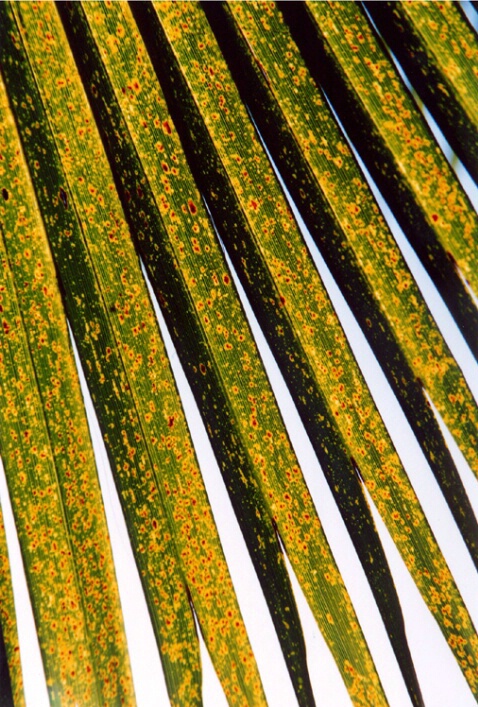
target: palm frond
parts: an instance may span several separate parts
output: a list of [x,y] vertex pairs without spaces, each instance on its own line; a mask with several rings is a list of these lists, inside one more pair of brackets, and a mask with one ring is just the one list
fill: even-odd
[[448,142],[476,182],[478,178],[478,151],[476,139],[478,124],[476,109],[478,98],[476,75],[477,52],[476,43],[476,33],[468,22],[459,3],[427,3],[425,14],[422,9],[423,3],[365,2],[364,6],[408,76],[412,84],[440,127]]
[[36,618],[46,677],[52,703],[61,704],[64,700],[90,703],[134,699],[134,695],[114,569],[98,479],[81,394],[53,263],[12,116],[8,109],[4,84],[0,81],[0,149],[5,163],[0,244],[3,337],[1,367],[1,450],[26,572],[29,578],[33,610]]
[[[226,561],[184,410],[158,323],[158,305],[201,415],[272,620],[299,705],[315,704],[304,633],[292,585],[297,581],[328,646],[354,705],[386,704],[389,699],[368,644],[367,621],[361,624],[328,540],[274,393],[269,364],[260,357],[257,326],[270,346],[359,557],[414,706],[425,704],[389,563],[380,538],[385,526],[476,698],[478,694],[478,634],[416,491],[414,476],[396,453],[394,429],[387,429],[320,274],[312,248],[318,246],[380,364],[438,483],[474,562],[478,567],[478,524],[463,481],[444,438],[449,433],[476,477],[478,410],[475,399],[385,218],[354,152],[364,161],[436,284],[475,356],[478,326],[476,268],[477,217],[369,18],[374,22],[472,174],[477,155],[466,147],[476,129],[473,63],[477,40],[458,8],[424,3],[209,3],[0,3],[0,315],[0,446],[52,704],[133,704],[135,698],[101,493],[68,328],[73,336],[108,454],[172,704],[202,705],[201,639],[205,644],[229,704],[265,705],[266,696]],[[0,535],[0,670],[8,670],[0,702],[24,704],[8,553]],[[404,40],[397,47],[389,21]]]
[[357,150],[456,320],[474,355],[478,354],[478,313],[472,292],[477,291],[476,240],[478,218],[409,92],[359,5],[351,3],[331,2],[312,3],[284,3],[282,7],[294,29],[298,44],[312,72],[324,90]]

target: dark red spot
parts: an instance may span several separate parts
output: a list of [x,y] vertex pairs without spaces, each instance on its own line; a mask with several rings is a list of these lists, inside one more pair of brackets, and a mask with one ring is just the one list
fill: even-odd
[[2,195],[4,200],[7,201],[9,198],[9,193],[6,188],[2,188]]
[[174,416],[170,416],[168,420],[168,427],[171,428],[174,426],[175,421]]
[[432,220],[436,223],[438,220],[438,215],[436,214],[432,214],[431,216]]
[[168,134],[172,134],[172,131],[168,121],[164,121],[163,123],[163,127],[166,133]]
[[193,201],[189,199],[188,202],[188,207],[191,214],[194,215],[197,213],[197,208]]
[[250,203],[251,207],[255,210],[259,209],[258,208],[258,204],[257,201],[253,200],[251,200]]
[[282,306],[284,306],[286,302],[286,298],[281,295],[280,298],[281,307]]
[[137,189],[137,194],[139,198],[143,198],[143,192],[141,188],[141,187],[138,186]]
[[206,373],[206,367],[202,362],[199,366],[199,368],[202,374],[205,375]]
[[230,279],[228,275],[226,273],[223,277],[224,284],[228,285],[230,283]]
[[169,172],[169,167],[167,163],[163,162],[162,161],[161,165],[164,172]]

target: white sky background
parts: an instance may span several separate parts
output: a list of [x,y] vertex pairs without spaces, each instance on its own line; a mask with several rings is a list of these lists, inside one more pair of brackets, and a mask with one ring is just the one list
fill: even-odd
[[[165,333],[165,341],[171,353],[171,359],[229,566],[271,707],[292,707],[297,704],[274,632],[273,626],[198,412],[169,337]],[[310,238],[309,245],[372,392],[474,621],[478,628],[478,576],[424,457],[383,374]],[[351,595],[378,668],[391,707],[407,707],[410,702],[372,596],[333,499],[285,385],[260,331],[255,327],[254,332],[282,410],[295,449],[330,543]],[[157,650],[105,451],[88,396],[85,392],[90,423],[116,563],[137,697],[139,707],[157,707],[169,704]],[[384,535],[384,543],[402,604],[410,647],[427,707],[476,707],[476,703],[436,623],[426,608],[382,524],[377,522]],[[2,467],[0,475],[0,499],[7,529],[17,610],[27,707],[48,707],[48,700],[34,626]],[[334,663],[298,589],[297,597],[308,644],[309,667],[317,703],[324,707],[345,707],[351,704]],[[386,208],[384,212],[436,319],[478,400],[478,366],[432,284]],[[221,707],[227,703],[204,650],[204,704],[208,707]],[[457,451],[455,459],[478,517],[478,483]],[[476,207],[478,197],[465,172],[461,169],[460,176]],[[449,442],[452,453],[456,451],[454,444]]]

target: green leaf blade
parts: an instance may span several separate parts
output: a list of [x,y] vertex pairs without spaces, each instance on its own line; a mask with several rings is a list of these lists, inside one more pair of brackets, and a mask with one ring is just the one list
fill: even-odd
[[[103,93],[97,97],[97,120],[105,129],[105,139],[114,134],[121,135],[121,143],[112,142],[110,162],[122,165],[120,193],[129,193],[130,218],[138,235],[138,245],[150,267],[163,309],[180,354],[194,390],[239,518],[244,522],[247,506],[251,504],[252,515],[242,530],[251,546],[258,545],[254,533],[259,532],[260,546],[273,544],[265,555],[261,550],[256,568],[265,583],[264,590],[269,599],[274,622],[291,644],[292,676],[301,703],[311,702],[302,676],[305,664],[303,649],[298,653],[293,641],[293,597],[287,599],[285,616],[277,602],[274,607],[275,576],[269,574],[279,558],[275,573],[284,570],[272,523],[284,528],[281,517],[289,516],[289,547],[304,547],[303,537],[308,535],[311,557],[328,557],[309,495],[304,488],[304,500],[291,499],[282,481],[279,494],[271,465],[292,469],[299,480],[297,462],[290,451],[283,426],[268,409],[273,409],[272,397],[265,379],[252,365],[254,347],[243,316],[234,301],[231,279],[215,238],[206,228],[207,223],[199,195],[190,182],[171,119],[161,107],[163,100],[149,74],[146,58],[128,27],[127,17],[118,10],[103,12],[101,22],[86,4],[84,8],[116,94],[109,96],[106,82],[102,79]],[[121,25],[123,47],[129,46],[128,56],[142,56],[141,90],[132,102],[123,93],[124,77],[132,73],[128,58],[107,50],[104,38],[113,35]],[[351,608],[339,583],[331,595],[338,599],[345,617],[350,617]],[[270,510],[262,511],[262,527],[254,516],[264,506],[254,487],[263,487]],[[297,520],[292,531],[290,516],[281,494],[293,501]],[[89,57],[94,50],[87,31],[76,38],[79,47],[90,46]],[[87,85],[99,79],[93,63],[84,77]],[[70,32],[77,33],[82,23],[79,13],[73,13]],[[115,100],[123,107],[124,120],[119,116],[109,125],[115,114]],[[334,566],[333,559],[322,560],[329,576]],[[150,203],[149,188],[153,185],[158,207]],[[245,503],[238,498],[243,484],[248,488]],[[325,618],[323,603],[314,599],[319,615]],[[245,378],[248,382],[243,393],[236,383]],[[309,580],[309,593],[317,584],[317,576]],[[195,234],[191,242],[181,235],[189,231]],[[230,474],[236,464],[239,468],[239,479]],[[238,421],[230,432],[228,416]],[[160,165],[153,156],[160,145]],[[137,185],[141,185],[142,196],[136,200]],[[214,383],[216,370],[220,371],[220,379]],[[269,567],[260,567],[268,556]],[[343,634],[349,622],[341,622]],[[125,149],[132,137],[135,145]],[[304,582],[304,569],[297,565]],[[168,203],[165,209],[164,184]]]
[[1,177],[9,196],[0,208],[3,306],[2,413],[1,449],[30,591],[50,696],[52,703],[93,702],[115,703],[118,699],[135,700],[114,570],[100,491],[79,384],[50,253],[38,214],[2,80],[0,84],[1,110],[0,145],[8,170]]
[[[139,31],[158,36],[154,9],[146,3],[128,4],[86,3],[4,3],[0,8],[0,71],[9,87],[0,93],[8,118],[0,123],[0,244],[2,268],[0,326],[0,444],[28,570],[51,698],[60,704],[134,703],[119,614],[95,606],[99,589],[117,591],[95,534],[102,509],[93,462],[88,476],[81,471],[93,456],[76,420],[85,417],[64,322],[66,306],[100,423],[145,592],[172,704],[201,705],[201,665],[196,630],[200,630],[230,704],[265,704],[260,679],[233,592],[156,318],[140,268],[146,268],[198,406],[265,593],[300,705],[314,704],[300,622],[285,565],[286,553],[356,705],[383,704],[386,698],[288,437],[241,305],[249,298],[289,385],[306,429],[344,514],[405,673],[412,704],[423,705],[408,652],[395,591],[373,523],[371,498],[476,695],[477,634],[336,320],[311,258],[238,97],[237,86],[277,164],[290,172],[293,198],[323,230],[323,248],[339,261],[334,275],[380,354],[395,396],[416,415],[416,434],[462,512],[467,507],[456,493],[456,478],[427,399],[476,471],[476,406],[365,188],[366,179],[355,169],[344,139],[333,131],[310,85],[310,104],[298,102],[308,78],[296,46],[285,41],[276,6],[270,3],[167,3],[155,5],[170,38],[144,46]],[[422,254],[449,293],[448,303],[469,336],[477,324],[462,263],[426,227],[444,231],[425,203],[408,198],[416,183],[392,181],[382,187],[422,236]],[[21,683],[8,564],[0,536],[0,613],[16,693]],[[200,9],[244,28],[238,73],[231,78]],[[453,237],[475,240],[466,217],[468,206],[443,180],[444,210],[459,207]],[[416,3],[415,23],[431,49],[437,4]],[[363,50],[360,32],[361,3],[348,3],[344,43]],[[374,144],[378,169],[393,175],[371,122],[354,139]],[[54,598],[42,589],[59,571],[55,552],[46,553],[51,539],[62,550],[64,579]],[[224,24],[212,25],[226,58],[236,51]],[[374,91],[382,90],[381,57],[366,37],[373,61]],[[169,113],[149,59],[164,66],[158,73],[172,108]],[[300,15],[304,3],[278,6],[285,16]],[[275,75],[290,80],[290,92],[274,92]],[[266,104],[273,97],[263,124],[254,105]],[[476,549],[476,527],[466,539],[472,554]],[[335,27],[329,16],[319,26],[325,35]],[[400,102],[400,81],[393,83],[393,101]],[[247,293],[233,285],[237,272]],[[73,375],[75,392],[70,402],[68,385]],[[442,164],[437,151],[430,173]],[[61,277],[61,304],[54,266]],[[175,128],[187,146],[184,156]],[[306,162],[295,159],[298,144]],[[432,73],[441,60],[426,64]],[[21,135],[20,147],[10,109]]]
[[401,64],[414,87],[434,117],[449,143],[476,182],[478,181],[478,150],[476,138],[478,131],[478,124],[476,107],[478,102],[476,67],[478,59],[478,48],[475,33],[465,17],[459,3],[432,3],[428,2],[400,3],[383,2],[379,3],[365,2],[365,7]]
[[[264,704],[261,682],[239,611],[215,526],[155,317],[102,147],[54,6],[32,6],[25,4],[20,7],[21,23],[27,30],[26,46],[42,96],[36,96],[35,109],[48,153],[49,172],[36,175],[36,184],[46,186],[37,193],[45,218],[53,195],[64,192],[64,199],[57,199],[49,236],[65,293],[66,305],[106,442],[157,639],[172,704],[201,704],[200,654],[191,602],[205,632],[206,642],[214,642],[227,667],[221,678],[230,703]],[[39,148],[24,131],[23,138],[32,171],[39,162]],[[47,68],[40,49],[48,36],[52,37]],[[19,98],[18,119],[28,124],[27,104]],[[21,91],[29,69],[24,63],[24,75],[19,87],[12,79],[11,92]],[[95,154],[95,170],[89,169],[88,154]]]
[[477,438],[478,408],[463,376],[432,317],[399,249],[386,225],[342,134],[313,83],[283,22],[278,7],[267,12],[268,30],[263,30],[263,4],[248,4],[247,13],[241,5],[223,6],[217,4],[205,6],[234,73],[234,78],[248,104],[289,189],[300,209],[303,217],[385,372],[452,510],[472,556],[478,567],[478,525],[465,490],[422,389],[423,385],[448,425],[474,473],[478,473]]
[[[344,453],[340,443],[334,442],[334,433],[329,433],[327,437],[327,441],[324,440],[320,443],[322,446],[321,452],[322,456],[321,461],[326,458],[328,464],[336,467],[336,476],[333,486],[338,496],[341,495],[342,509],[348,514],[349,522],[355,527],[355,541],[363,546],[362,558],[365,558],[365,549],[373,537],[374,529],[370,526],[369,521],[362,522],[364,517],[367,517],[369,511],[364,501],[363,497],[355,476],[355,472],[351,466],[350,458]],[[242,123],[232,113],[233,108],[231,95],[226,101],[227,109],[227,115],[231,114],[231,118],[229,128],[222,124],[219,119],[220,114],[217,105],[209,104],[204,110],[205,115],[204,119],[207,123],[207,113],[218,116],[217,129],[215,136],[217,143],[222,142],[222,144],[230,140],[226,135],[232,136],[233,132],[232,128],[237,125],[237,130],[241,135],[241,146],[237,146],[237,161],[241,166],[235,170],[231,168],[231,183],[237,185],[237,192],[243,196],[243,207],[245,211],[248,207],[247,200],[250,198],[258,207],[260,211],[263,207],[263,199],[243,182],[244,186],[238,187],[242,180],[240,174],[241,168],[249,179],[247,179],[248,184],[259,185],[257,189],[262,189],[263,174],[259,175],[259,168],[254,166],[251,170],[251,160],[245,157],[245,152],[243,148],[245,133]],[[250,297],[258,302],[257,311],[262,310],[260,316],[261,322],[265,329],[272,330],[271,336],[276,336],[274,329],[274,322],[277,318],[278,296],[267,280],[272,281],[271,274],[264,275],[264,270],[259,268],[253,271],[258,257],[252,254],[246,260],[243,255],[244,250],[237,255],[247,266],[249,270],[248,274],[251,286],[248,291]],[[189,24],[189,31],[192,35],[201,36],[204,40],[204,44],[207,38],[208,63],[211,76],[218,77],[213,80],[220,81],[225,91],[230,91],[230,81],[226,76],[222,65],[217,62],[216,56],[214,65],[211,63],[212,43],[202,24],[199,30],[199,17],[190,15],[183,18],[183,25]],[[301,369],[305,366],[302,361],[303,355],[297,356],[292,356],[291,352],[284,356],[284,348],[290,352],[298,349],[294,343],[294,337],[291,338],[288,329],[288,325],[278,327],[281,331],[280,336],[284,337],[285,330],[286,343],[281,345],[279,357],[287,362],[284,365],[289,367],[289,376],[295,376],[294,383],[291,387],[300,398],[303,394],[304,384],[299,371],[295,371],[294,359],[301,361]],[[180,49],[178,40],[177,57],[182,51],[182,55],[179,61],[183,64],[182,69],[197,92],[195,100],[197,105],[205,106],[208,102],[207,96],[198,87],[201,80],[198,76],[197,84],[195,78],[192,78],[194,71],[192,67],[200,67],[201,63],[193,54],[194,51],[192,41],[189,46],[191,53],[191,57],[188,57],[184,48]],[[212,176],[224,168],[220,161],[227,162],[228,158],[223,155],[227,150],[226,147],[221,153],[221,160],[211,160],[211,155],[210,153],[201,160],[201,165],[205,165],[208,161],[210,167],[207,178],[201,180],[201,188],[205,190],[208,195],[213,191],[218,193],[224,201],[224,190],[219,184],[219,180]],[[227,205],[223,205],[223,212],[231,213],[231,217],[227,222],[226,228],[230,234],[226,239],[225,232],[222,234],[227,243],[232,243],[231,254],[234,249],[241,250],[237,243],[244,241],[244,234],[236,224],[243,217],[238,215],[238,210],[229,200]],[[182,91],[179,87],[179,80],[176,89],[174,101],[181,105],[181,110],[183,114],[187,111],[188,115],[185,122],[191,125],[193,118],[192,113],[193,109],[188,107]],[[316,395],[314,399],[313,408],[309,405],[302,406],[302,413],[307,407],[306,416],[313,416],[329,418],[331,417],[326,405],[322,404],[321,412],[317,413],[318,404]],[[298,310],[301,305],[299,294],[300,290],[298,285],[296,292],[292,286],[287,291],[287,296],[288,304],[286,305],[285,289],[284,294],[281,298],[281,307],[287,308],[291,299],[295,299],[294,305]],[[307,259],[307,255],[302,243],[298,250],[301,254],[296,262],[300,264],[299,269],[306,272],[305,279],[309,277],[309,272],[310,264]],[[193,150],[197,151],[197,145],[205,146],[207,143],[207,138],[198,126],[197,120],[192,130],[195,136]],[[265,249],[270,248],[272,252],[275,247],[278,252],[280,247],[278,244],[280,240],[276,238],[272,246],[272,233],[270,238],[261,236],[263,243],[267,242]],[[333,332],[331,335],[334,351],[337,349],[337,341],[335,337],[337,333],[332,326],[333,314],[330,322],[324,314],[322,322],[327,321],[327,328],[329,325]],[[272,255],[271,259],[274,264],[275,271],[281,278],[281,270],[285,271],[287,265],[281,262],[278,257],[274,261]],[[278,208],[278,213],[286,214],[287,208],[280,200],[282,195],[278,198],[276,192],[273,192],[274,196],[274,201]],[[302,271],[299,278],[297,274],[297,267],[295,264],[288,272],[293,274],[294,279],[297,278],[297,282],[302,288]],[[383,579],[384,575],[377,571],[375,587],[383,586]],[[160,42],[163,49],[161,56],[166,57],[168,50],[166,42],[156,38],[156,42]],[[166,66],[171,67],[175,60],[169,57],[165,61],[165,72],[167,72]],[[170,39],[174,45],[177,39],[171,26]],[[314,291],[311,283],[301,291],[303,292],[310,291]],[[351,474],[348,478],[342,471],[349,466]],[[293,227],[290,223],[284,227],[290,235]],[[304,339],[310,336],[310,326],[308,326],[304,335]],[[269,190],[271,190],[271,177],[269,174],[266,179],[269,186]],[[161,20],[162,22],[166,14],[161,5]],[[218,224],[224,216],[217,217],[217,211],[214,216]],[[307,388],[309,385],[313,375],[308,372],[308,379]],[[393,615],[390,604],[385,611]],[[203,186],[207,183],[211,184],[214,180],[217,183],[213,186]],[[361,512],[357,512],[357,504],[361,504]],[[210,128],[211,132],[214,133],[213,125],[216,123],[211,123]],[[312,352],[317,361],[317,351]],[[257,219],[258,224],[262,221],[259,215]],[[344,498],[348,499],[351,503],[344,502]],[[219,99],[219,105],[221,105],[222,95]],[[261,227],[267,225],[263,220]],[[377,580],[379,575],[381,575],[381,582]],[[291,258],[287,255],[286,257],[291,263]],[[166,18],[165,24],[169,22],[169,18]],[[235,160],[234,153],[231,159]],[[323,297],[321,293],[320,300],[321,302]],[[283,250],[280,255],[284,257]],[[164,75],[160,73],[162,80]],[[188,158],[191,159],[191,151]],[[259,156],[253,158],[259,160]],[[383,607],[386,602],[381,604],[383,609]],[[257,153],[256,144],[254,148]],[[152,21],[153,20],[148,20],[148,24]],[[206,73],[208,66],[204,70]],[[236,231],[234,236],[231,234]],[[235,256],[232,254],[233,261]],[[264,164],[260,163],[262,168]],[[268,230],[264,228],[265,233]],[[287,276],[286,281],[290,279]],[[322,332],[324,327],[322,323]],[[377,559],[377,568],[379,563]],[[204,153],[206,152],[203,146]],[[220,136],[218,139],[218,132]],[[271,218],[271,225],[273,221]]]
[[453,315],[475,357],[478,353],[475,332],[478,328],[478,312],[475,300],[478,291],[476,253],[478,218],[415,104],[358,5],[354,3],[327,2],[283,5],[289,22],[296,26],[296,40],[312,74],[325,91],[352,141]]
[[20,649],[18,635],[8,548],[2,509],[0,508],[0,634],[0,704],[7,706],[16,705],[24,707],[25,703],[22,668],[20,658]]
[[[236,109],[233,85],[200,13],[187,7],[179,21],[172,11],[168,17],[168,5],[154,5],[163,28],[156,28],[155,43],[163,48],[157,60],[157,68],[164,90],[170,84],[169,106],[182,106],[173,116],[176,122],[201,189],[206,195],[216,223],[264,331],[283,371],[322,465],[336,471],[332,486],[344,511],[350,513],[350,523],[363,532],[354,514],[356,509],[351,499],[357,500],[360,491],[350,457],[355,459],[363,477],[376,493],[377,502],[398,542],[408,565],[420,564],[415,577],[435,614],[436,582],[445,589],[441,597],[445,605],[453,601],[455,617],[461,616],[463,605],[444,560],[439,573],[434,563],[439,551],[429,532],[425,544],[407,521],[413,515],[418,526],[424,518],[416,498],[345,343],[345,337],[335,325],[336,320],[301,238],[297,239],[292,218],[274,183],[271,171],[260,158],[257,142],[248,123]],[[476,641],[476,632],[469,618],[465,631],[471,642]],[[345,451],[336,427],[340,426],[342,439],[352,438]],[[150,17],[142,26],[143,33],[155,21]],[[440,623],[446,635],[451,633],[444,620]],[[175,22],[187,28],[183,33],[176,30]],[[314,381],[314,397],[311,403],[310,387]],[[318,435],[318,423],[327,419],[327,425],[322,425]],[[207,49],[207,64],[200,54]],[[427,583],[430,570],[436,579]],[[206,77],[215,76],[216,86]],[[350,477],[343,471],[352,466]],[[429,551],[431,541],[437,552]],[[193,43],[199,35],[202,42]],[[414,510],[409,509],[412,498]],[[236,134],[240,139],[234,144]]]

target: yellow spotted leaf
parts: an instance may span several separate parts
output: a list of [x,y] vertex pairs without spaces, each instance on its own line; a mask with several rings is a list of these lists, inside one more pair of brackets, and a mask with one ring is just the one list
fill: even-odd
[[63,705],[128,702],[135,699],[113,561],[99,483],[75,364],[53,261],[3,83],[0,76],[0,139],[2,199],[0,203],[0,301],[2,326],[0,330],[0,449],[30,592],[51,703]]
[[[476,304],[478,289],[478,264],[477,259],[478,217],[400,76],[358,3],[328,1],[288,4],[284,6],[289,20],[296,27],[296,39],[311,71],[321,85],[368,169],[456,320],[474,355],[478,356],[478,310]],[[422,13],[426,21],[429,12],[426,5],[422,5]]]

